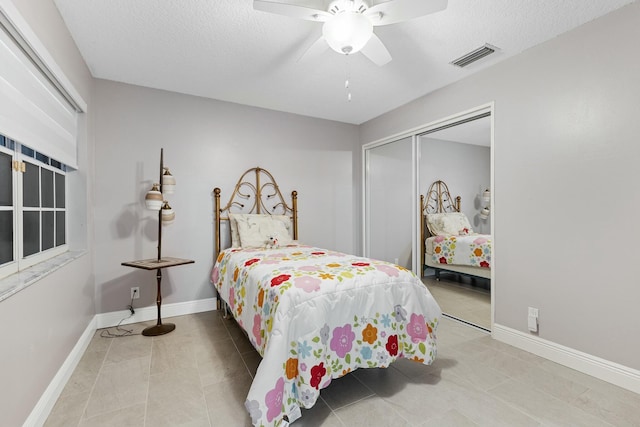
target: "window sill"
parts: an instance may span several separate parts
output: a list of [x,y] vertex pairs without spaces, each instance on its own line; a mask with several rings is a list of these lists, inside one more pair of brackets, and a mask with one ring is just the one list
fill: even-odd
[[0,301],[4,300],[24,289],[55,271],[87,253],[86,249],[81,251],[69,251],[49,259],[19,272],[11,275],[0,280]]

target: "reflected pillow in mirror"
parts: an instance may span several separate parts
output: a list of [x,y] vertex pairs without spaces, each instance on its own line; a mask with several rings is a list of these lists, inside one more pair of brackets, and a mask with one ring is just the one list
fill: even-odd
[[469,221],[465,214],[460,212],[453,212],[449,213],[445,213],[427,214],[427,226],[432,235],[437,236],[455,236],[472,234],[473,231]]

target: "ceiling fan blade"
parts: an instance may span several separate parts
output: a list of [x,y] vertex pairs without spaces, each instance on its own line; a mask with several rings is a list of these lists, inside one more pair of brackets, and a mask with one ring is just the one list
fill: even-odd
[[334,15],[324,11],[310,8],[286,3],[282,3],[262,0],[254,0],[253,5],[254,10],[258,10],[290,17],[319,22],[324,22]]
[[364,15],[370,18],[371,22],[375,26],[387,25],[409,20],[415,18],[434,13],[446,9],[448,2],[447,0],[394,0],[378,4],[366,10]]
[[374,32],[370,39],[361,51],[364,55],[377,65],[382,66],[386,64],[392,60],[391,55],[382,42]]
[[329,46],[324,38],[320,37],[298,58],[297,62],[310,60],[315,58],[319,56],[327,50],[328,50]]

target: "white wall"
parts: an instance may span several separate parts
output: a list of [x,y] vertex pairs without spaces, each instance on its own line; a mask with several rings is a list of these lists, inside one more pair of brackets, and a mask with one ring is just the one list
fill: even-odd
[[99,261],[96,265],[97,312],[102,313],[125,309],[129,302],[130,286],[140,286],[141,298],[133,302],[135,306],[155,306],[155,273],[121,266],[122,261],[156,257],[157,214],[144,209],[143,199],[152,182],[158,180],[160,148],[164,148],[164,161],[177,180],[176,192],[168,198],[176,213],[175,223],[163,229],[163,255],[196,260],[194,264],[167,269],[163,278],[163,303],[174,303],[214,297],[213,288],[209,281],[214,249],[213,210],[213,188],[222,188],[222,203],[226,203],[238,179],[249,168],[260,166],[271,172],[288,199],[292,190],[298,191],[299,221],[299,239],[305,243],[347,252],[355,252],[356,204],[358,193],[355,188],[361,177],[354,171],[359,149],[357,126],[350,125],[101,80],[97,80],[96,87],[96,256]]
[[633,218],[639,207],[640,112],[640,56],[631,54],[629,42],[640,39],[640,3],[636,2],[457,83],[419,99],[361,126],[361,143],[367,143],[495,100],[494,131],[494,265],[495,323],[527,333],[527,306],[540,308],[539,337],[635,369],[640,368],[640,325],[637,318],[640,289],[636,268],[637,238],[640,234],[640,223]]
[[89,106],[88,111],[81,120],[78,141],[78,158],[79,170],[68,175],[70,194],[69,218],[73,223],[70,227],[70,247],[88,249],[88,253],[0,303],[0,322],[3,326],[1,338],[2,347],[0,359],[0,426],[21,426],[28,416],[95,314],[93,268],[92,238],[93,221],[91,205],[92,167],[93,151],[91,113],[92,79],[52,0],[40,1],[14,0],[10,3],[17,9]]

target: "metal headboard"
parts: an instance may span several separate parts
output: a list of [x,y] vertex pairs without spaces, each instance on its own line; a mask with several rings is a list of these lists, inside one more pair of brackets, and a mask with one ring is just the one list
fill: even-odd
[[222,221],[229,221],[229,213],[274,214],[291,215],[293,227],[293,239],[298,240],[297,190],[291,192],[291,205],[287,204],[272,174],[265,169],[256,166],[244,172],[238,181],[228,203],[222,208],[220,201],[221,190],[217,186],[214,190],[215,206],[215,256],[219,255],[221,248],[221,235],[220,226]]
[[421,194],[421,203],[423,215],[431,213],[460,212],[461,197],[457,196],[454,200],[451,196],[448,187],[444,181],[439,180],[432,183],[427,193],[426,198]]
[[421,263],[424,264],[424,258],[426,251],[425,241],[427,237],[427,220],[426,215],[433,213],[460,212],[461,206],[461,197],[459,196],[453,199],[445,182],[441,180],[437,180],[431,184],[426,194],[420,196],[420,211],[421,225],[420,229],[421,253]]

